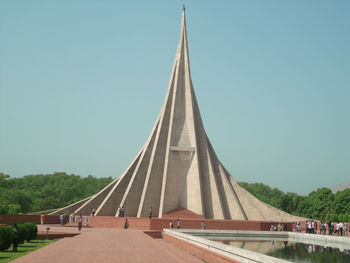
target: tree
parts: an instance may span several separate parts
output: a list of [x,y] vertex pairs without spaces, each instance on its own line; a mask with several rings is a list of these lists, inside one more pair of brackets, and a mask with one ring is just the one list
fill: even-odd
[[20,212],[26,213],[63,207],[97,193],[100,190],[112,181],[112,177],[104,178],[97,178],[92,176],[82,177],[74,174],[70,175],[60,172],[61,173],[30,175],[18,178],[11,178],[11,177],[0,172],[0,213],[13,214]]
[[312,192],[307,196],[303,196],[292,193],[285,193],[276,188],[272,188],[261,183],[249,183],[241,182],[240,185],[256,197],[262,201],[284,211],[294,215],[321,220],[325,220],[336,221],[341,220],[345,222],[350,220],[347,215],[350,214],[350,189],[346,189],[333,194],[331,190],[327,188],[321,188]]

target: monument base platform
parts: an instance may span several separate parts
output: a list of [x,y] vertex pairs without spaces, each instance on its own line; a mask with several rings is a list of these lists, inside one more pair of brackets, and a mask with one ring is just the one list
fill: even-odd
[[[230,230],[245,230],[268,231],[272,224],[281,223],[286,225],[288,231],[291,231],[292,227],[292,222],[272,221],[238,220],[227,220],[203,219],[196,217],[187,218],[183,215],[177,214],[178,215],[173,214],[174,217],[170,217],[170,213],[166,218],[153,218],[151,219],[147,218],[127,217],[130,229],[149,230],[156,230],[160,231],[170,226],[170,221],[172,221],[175,228],[177,225],[177,219],[180,219],[180,227],[186,229],[202,229],[202,222],[205,222],[207,229]],[[94,216],[96,217],[88,216],[88,223],[83,222],[83,227],[104,228],[117,228],[121,229],[124,228],[125,218],[121,217],[105,216]],[[0,224],[9,224],[31,222],[38,224],[40,224],[40,215],[0,215]],[[59,216],[45,216],[45,224],[59,224]],[[69,222],[64,226],[77,227],[77,223]],[[68,215],[64,220],[68,221]]]
[[[175,229],[177,225],[177,219],[181,220],[180,221],[180,228],[187,229],[202,229],[202,222],[205,222],[207,229],[230,230],[248,230],[265,231],[269,231],[271,224],[281,223],[286,225],[288,231],[292,230],[292,222],[269,221],[227,220],[217,220],[190,218],[142,218],[128,217],[129,229],[150,230],[162,230],[165,228],[169,228],[171,220]],[[94,217],[88,217],[88,226],[96,228],[124,228],[124,225],[126,218],[119,217],[99,216]],[[70,223],[67,225],[75,224],[77,223]]]

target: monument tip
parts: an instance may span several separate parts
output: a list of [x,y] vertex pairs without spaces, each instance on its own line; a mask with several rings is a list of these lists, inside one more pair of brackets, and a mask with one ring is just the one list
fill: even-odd
[[182,10],[185,11],[185,5],[183,3],[183,7]]

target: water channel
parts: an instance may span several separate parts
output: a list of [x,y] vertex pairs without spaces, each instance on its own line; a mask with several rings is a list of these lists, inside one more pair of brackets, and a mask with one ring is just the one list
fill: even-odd
[[240,262],[264,262],[285,263],[289,262],[304,263],[350,263],[350,237],[345,237],[322,235],[307,234],[291,232],[252,231],[242,230],[210,230],[184,229],[170,230],[164,229],[166,233],[197,246]]
[[282,259],[293,262],[300,263],[345,263],[350,262],[350,251],[349,249],[326,247],[318,245],[312,244],[308,244],[300,243],[286,239],[278,239],[273,241],[269,240],[226,240],[222,241],[214,240],[217,242],[236,247],[260,253],[266,255]]

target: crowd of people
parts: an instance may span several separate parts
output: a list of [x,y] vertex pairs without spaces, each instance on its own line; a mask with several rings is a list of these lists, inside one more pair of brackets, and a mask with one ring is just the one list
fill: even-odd
[[[305,233],[312,234],[317,234],[326,235],[328,232],[328,235],[344,236],[348,236],[350,231],[349,226],[350,226],[348,223],[336,222],[336,223],[329,221],[328,222],[322,221],[318,222],[313,220],[307,220],[305,224]],[[292,231],[295,232],[302,232],[302,228],[300,222],[294,222],[292,226]]]

